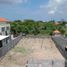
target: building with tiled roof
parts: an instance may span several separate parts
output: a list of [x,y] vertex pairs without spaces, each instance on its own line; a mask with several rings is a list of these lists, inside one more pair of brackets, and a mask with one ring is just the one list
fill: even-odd
[[54,26],[55,24],[56,26],[60,24],[59,22],[54,22]]
[[61,35],[61,32],[58,30],[54,30],[53,33],[53,35],[58,36],[56,35]]
[[3,48],[5,49],[6,48],[5,45],[7,46],[10,40],[10,24],[8,23],[9,21],[8,20],[4,18],[0,18],[0,49]]
[[0,22],[8,22],[10,21],[4,18],[0,18]]
[[4,18],[0,18],[0,35],[9,35],[10,33],[10,24],[8,22],[10,21]]

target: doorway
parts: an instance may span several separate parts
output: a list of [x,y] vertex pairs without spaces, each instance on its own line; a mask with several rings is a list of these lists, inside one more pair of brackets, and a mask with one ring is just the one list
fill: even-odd
[[0,49],[2,46],[2,41],[0,41]]

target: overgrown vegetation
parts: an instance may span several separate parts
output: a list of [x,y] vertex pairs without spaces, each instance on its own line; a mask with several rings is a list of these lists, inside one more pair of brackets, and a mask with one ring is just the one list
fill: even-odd
[[25,54],[25,55],[31,52],[31,50],[26,48],[20,47],[16,47],[12,50],[15,52],[17,52]]
[[65,22],[57,22],[60,24],[56,25],[54,21],[45,22],[41,21],[28,20],[20,21],[22,20],[17,20],[15,21],[10,23],[11,25],[11,32],[15,35],[17,35],[22,32],[22,33],[27,34],[31,34],[32,36],[32,34],[36,35],[40,34],[45,35],[52,35],[52,32],[57,29],[58,30],[62,33],[60,34],[64,34],[67,35],[66,30],[67,29],[65,25],[67,23]]

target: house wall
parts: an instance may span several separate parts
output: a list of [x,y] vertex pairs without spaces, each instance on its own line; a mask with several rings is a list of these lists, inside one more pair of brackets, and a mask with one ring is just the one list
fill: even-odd
[[[9,47],[11,43],[10,44],[11,40],[10,41],[11,37],[9,36],[9,37],[3,40],[2,41],[2,45],[3,45],[0,49],[0,57],[6,54],[9,49],[8,47]],[[10,35],[10,24],[6,22],[0,22],[0,35],[6,36],[9,35]],[[7,35],[6,34],[7,31]],[[6,42],[7,42],[7,43],[6,44]]]
[[10,48],[11,43],[9,42],[11,42],[10,38],[5,38],[7,39],[2,40],[2,47],[0,49],[0,57],[5,55],[8,51]]
[[[1,23],[0,21],[0,35],[3,34],[1,35],[6,35],[6,31],[9,36],[10,34],[10,24],[6,23]],[[1,29],[4,28],[4,30]],[[8,28],[9,28],[9,29],[8,30]]]

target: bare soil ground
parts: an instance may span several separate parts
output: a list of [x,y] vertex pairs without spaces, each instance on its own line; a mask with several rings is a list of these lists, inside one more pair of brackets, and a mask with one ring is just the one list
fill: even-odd
[[26,63],[31,52],[32,51],[29,47],[28,42],[26,45],[26,39],[24,38],[25,39],[21,39],[21,41],[14,47],[16,48],[14,48],[6,54],[0,62],[0,67],[25,67],[25,63]]
[[[30,57],[33,57],[33,58],[38,58],[38,57],[40,58],[43,59],[45,56],[49,58],[49,55],[48,54],[50,54],[50,51],[53,51],[53,52],[55,56],[58,56],[56,54],[59,54],[60,57],[61,57],[60,53],[58,53],[58,51],[53,42],[50,38],[23,38],[23,39],[21,39],[21,41],[15,46],[16,47],[11,50],[11,51],[10,51],[5,55],[5,57],[0,61],[0,67],[25,67],[26,62],[27,63],[28,60],[30,59]],[[45,50],[47,50],[49,52],[48,54],[46,52],[44,53]],[[44,55],[46,53],[47,55]],[[53,50],[54,50],[54,51]]]

